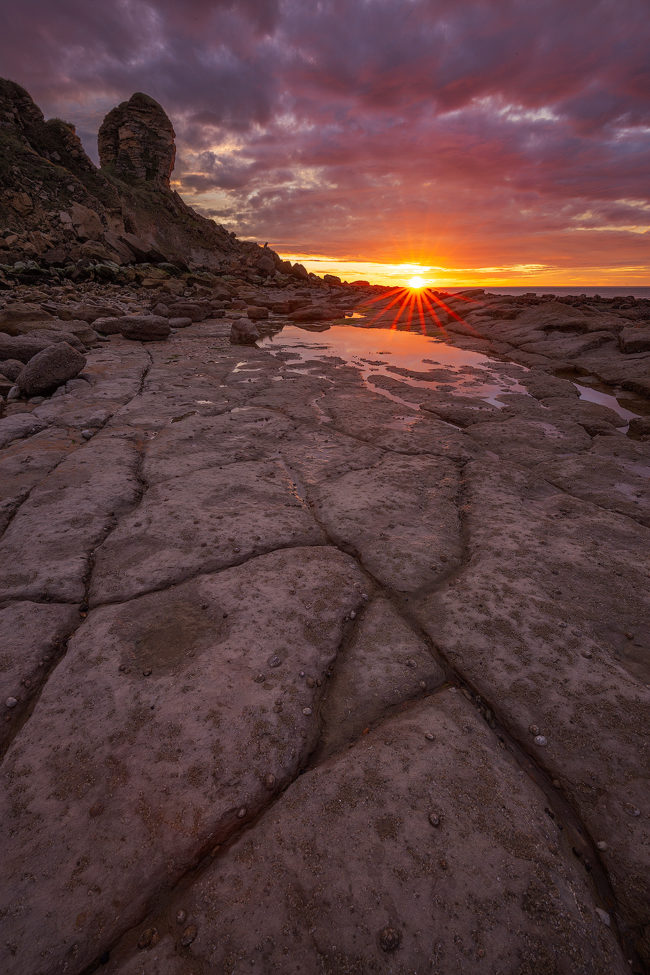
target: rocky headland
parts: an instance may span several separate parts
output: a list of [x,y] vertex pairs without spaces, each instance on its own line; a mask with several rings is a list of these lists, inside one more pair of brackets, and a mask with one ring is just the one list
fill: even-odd
[[[6,81],[0,84],[0,395],[0,633],[3,871],[0,899],[0,970],[11,975],[274,973],[449,973],[605,975],[645,972],[650,964],[648,797],[650,454],[650,302],[636,299],[436,293],[435,309],[409,325],[451,348],[488,356],[488,367],[436,361],[434,343],[419,365],[367,372],[383,355],[395,316],[382,288],[318,278],[198,216],[168,187],[174,159],[172,126],[157,102],[138,94],[109,113],[100,131],[100,170],[87,158],[70,125],[46,121],[23,89]],[[361,364],[331,337],[339,328],[376,335],[376,349]],[[507,385],[494,397],[481,389],[488,372]],[[322,347],[282,340],[296,327]],[[610,395],[607,406],[584,397],[586,386]]]

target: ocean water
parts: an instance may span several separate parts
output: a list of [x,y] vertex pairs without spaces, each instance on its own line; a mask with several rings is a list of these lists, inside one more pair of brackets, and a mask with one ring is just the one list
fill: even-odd
[[538,295],[553,294],[560,296],[582,296],[593,297],[598,295],[604,298],[611,298],[619,296],[650,299],[650,286],[612,286],[590,287],[584,286],[568,287],[538,286],[532,285],[524,287],[505,287],[487,285],[485,289],[486,293],[519,296],[526,294],[534,294]]

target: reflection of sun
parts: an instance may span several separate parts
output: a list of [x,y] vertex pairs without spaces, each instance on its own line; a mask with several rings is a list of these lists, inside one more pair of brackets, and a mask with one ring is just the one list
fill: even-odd
[[423,278],[419,276],[414,276],[409,280],[408,285],[411,289],[419,289],[421,288],[426,284]]

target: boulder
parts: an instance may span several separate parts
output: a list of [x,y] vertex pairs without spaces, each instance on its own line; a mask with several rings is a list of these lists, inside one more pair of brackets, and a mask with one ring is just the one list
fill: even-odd
[[73,226],[78,238],[82,240],[96,240],[102,235],[104,228],[101,220],[98,214],[93,210],[77,202],[71,204],[69,215]]
[[4,360],[19,360],[23,363],[27,363],[32,358],[46,348],[54,344],[52,339],[41,336],[28,335],[16,336],[10,336],[0,333],[0,363]]
[[341,317],[341,312],[337,309],[325,306],[319,306],[314,305],[298,309],[290,313],[289,317],[294,321],[301,322],[325,321],[334,318]]
[[246,312],[249,319],[254,320],[261,320],[269,318],[269,312],[267,308],[262,306],[247,306]]
[[22,394],[28,396],[44,394],[50,392],[80,373],[86,364],[86,357],[66,343],[56,343],[33,356],[17,378],[17,384]]
[[96,318],[93,323],[94,330],[98,333],[104,335],[119,334],[121,330],[120,325],[123,316],[108,316],[104,317]]
[[178,301],[168,303],[168,314],[172,317],[188,317],[194,322],[203,321],[212,315],[212,304],[203,302]]
[[342,281],[340,277],[332,274],[326,274],[322,277],[324,282],[329,285],[341,285]]
[[192,319],[188,317],[176,317],[168,319],[170,327],[174,329],[183,328],[187,327],[193,324]]
[[232,323],[230,335],[230,341],[232,344],[249,345],[254,345],[256,341],[260,338],[260,334],[256,326],[248,319],[241,318]]
[[622,351],[626,354],[650,351],[650,325],[641,324],[636,326],[630,326],[623,328],[619,335],[619,344]]
[[17,359],[8,359],[1,362],[0,370],[4,376],[13,381],[15,381],[17,377],[24,367],[24,363]]
[[139,316],[125,316],[119,319],[119,331],[125,338],[137,341],[158,341],[166,339],[170,333],[170,327],[169,320],[160,316],[147,315]]

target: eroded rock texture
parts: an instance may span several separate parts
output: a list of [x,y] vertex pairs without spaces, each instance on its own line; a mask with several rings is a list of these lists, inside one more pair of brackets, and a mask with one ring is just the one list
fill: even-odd
[[[506,361],[493,365],[521,378],[522,389],[490,403],[471,387],[471,370],[454,387],[445,368],[400,369],[364,384],[357,369],[331,358],[297,361],[287,352],[230,344],[231,327],[245,306],[270,309],[259,330],[279,328],[296,302],[321,307],[322,297],[306,288],[277,292],[239,282],[224,301],[111,289],[14,295],[0,314],[20,340],[29,321],[60,335],[76,321],[87,364],[51,396],[7,401],[0,417],[0,644],[3,864],[0,892],[0,970],[8,975],[282,973],[501,973],[505,975],[640,975],[648,961],[648,684],[649,582],[648,441],[625,436],[611,410],[593,412],[538,351],[528,372]],[[164,339],[137,342],[123,323],[151,313],[184,325]],[[598,350],[583,355],[618,370],[616,356],[630,358],[638,382],[648,357],[610,342],[610,359]],[[472,307],[482,327],[453,336],[470,347],[488,349],[487,300]],[[523,342],[543,329],[521,306]],[[585,311],[562,320],[590,335]]]
[[175,135],[171,122],[162,107],[148,95],[138,92],[109,112],[101,125],[98,136],[98,147],[101,166],[109,168],[122,180],[145,180],[164,187],[169,187],[169,179],[174,166],[175,154]]

